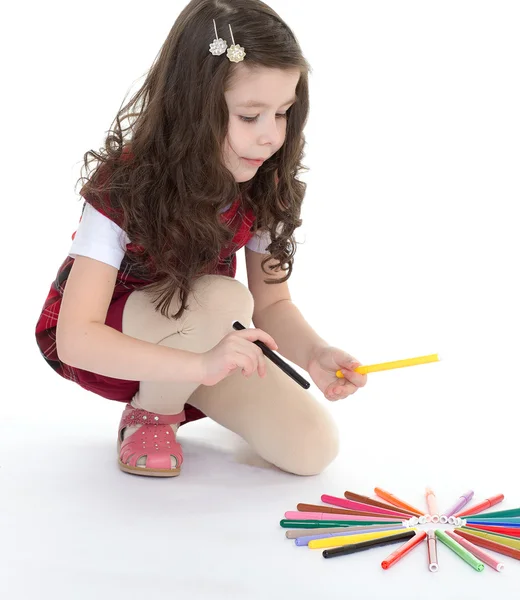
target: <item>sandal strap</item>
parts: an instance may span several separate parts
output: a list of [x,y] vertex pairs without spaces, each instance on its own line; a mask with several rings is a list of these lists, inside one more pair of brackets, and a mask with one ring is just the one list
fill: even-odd
[[163,415],[140,409],[134,408],[131,404],[127,404],[121,418],[121,421],[119,427],[120,430],[125,427],[145,424],[156,425],[170,425],[185,422],[185,412],[184,410],[177,414],[173,415]]
[[137,461],[141,458],[146,458],[146,467],[142,468],[149,471],[154,469],[167,470],[171,470],[171,456],[175,457],[177,461],[176,469],[180,468],[183,461],[183,453],[181,445],[177,442],[175,434],[169,425],[159,424],[153,425],[149,424],[145,424],[126,438],[125,438],[120,447],[120,460],[125,464],[133,467],[137,467]]

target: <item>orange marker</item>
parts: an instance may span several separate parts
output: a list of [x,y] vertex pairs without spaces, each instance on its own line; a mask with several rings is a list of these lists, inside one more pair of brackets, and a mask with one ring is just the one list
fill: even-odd
[[409,552],[426,538],[427,534],[424,530],[420,532],[417,532],[415,536],[409,540],[386,558],[381,564],[382,568],[386,570],[392,566],[392,565]]
[[376,495],[393,505],[410,511],[420,515],[425,515],[424,512],[399,499],[392,494],[375,486],[374,491]]

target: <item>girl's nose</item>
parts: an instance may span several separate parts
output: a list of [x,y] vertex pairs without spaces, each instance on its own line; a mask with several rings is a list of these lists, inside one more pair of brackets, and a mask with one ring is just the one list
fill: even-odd
[[264,144],[268,143],[275,147],[280,144],[281,141],[284,134],[281,125],[281,121],[275,118],[276,119],[267,119],[261,133],[260,138],[260,143]]

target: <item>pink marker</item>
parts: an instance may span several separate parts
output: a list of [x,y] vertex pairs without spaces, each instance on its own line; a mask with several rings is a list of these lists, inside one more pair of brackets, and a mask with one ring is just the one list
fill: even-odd
[[445,533],[478,558],[483,562],[487,564],[499,572],[503,571],[504,567],[504,564],[500,562],[477,546],[467,540],[453,531],[445,531]]
[[385,515],[399,518],[400,519],[410,519],[411,515],[374,506],[328,495],[322,495],[321,498],[322,502],[348,509]]
[[312,512],[289,511],[285,513],[285,519],[296,520],[323,520],[346,521],[366,521],[388,523],[394,522],[400,520],[395,518],[376,517],[355,515],[349,515],[328,513]]

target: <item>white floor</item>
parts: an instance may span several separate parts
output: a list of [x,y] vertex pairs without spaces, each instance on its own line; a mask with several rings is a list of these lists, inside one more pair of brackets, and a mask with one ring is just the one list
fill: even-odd
[[[152,10],[143,10],[142,2],[91,0],[88,4],[69,2],[58,18],[47,3],[11,3],[9,27],[2,32],[4,79],[15,82],[5,101],[0,164],[8,176],[2,178],[2,277],[1,282],[2,346],[0,412],[0,600],[265,600],[367,600],[510,600],[519,598],[520,562],[504,556],[505,572],[475,571],[444,546],[439,547],[440,571],[428,572],[424,545],[384,572],[380,564],[395,546],[329,560],[286,539],[278,521],[299,502],[319,503],[322,493],[341,496],[346,489],[368,495],[378,485],[421,507],[427,484],[436,491],[441,508],[450,506],[466,489],[474,489],[476,501],[504,492],[503,509],[520,506],[518,423],[520,318],[518,209],[520,148],[518,2],[328,2],[321,11],[309,0],[268,0],[294,30],[313,69],[310,88],[312,108],[306,134],[307,191],[291,292],[299,308],[323,337],[367,364],[438,352],[445,358],[441,363],[371,375],[368,386],[349,399],[330,406],[342,432],[342,450],[336,461],[319,477],[299,478],[280,472],[251,455],[240,439],[207,420],[180,429],[185,458],[181,477],[166,481],[120,473],[116,463],[116,432],[123,406],[96,397],[57,377],[38,355],[33,330],[50,284],[68,249],[80,215],[76,184],[84,152],[99,148],[125,94],[145,73],[186,0],[154,1]],[[121,30],[133,41],[121,53]]]
[[[467,488],[475,490],[475,502],[502,491],[507,496],[499,509],[520,507],[520,488],[517,473],[516,425],[509,419],[483,417],[491,428],[477,441],[471,433],[473,426],[485,432],[477,417],[461,415],[462,408],[486,404],[488,392],[483,386],[469,386],[465,377],[466,395],[454,379],[448,383],[451,393],[439,394],[450,378],[450,364],[438,364],[372,375],[371,385],[347,402],[331,406],[344,433],[342,454],[320,477],[300,478],[280,472],[253,455],[242,440],[207,419],[182,428],[179,437],[184,447],[185,463],[181,477],[174,479],[145,478],[124,474],[116,467],[115,436],[122,405],[102,400],[42,370],[42,382],[57,393],[52,409],[37,407],[17,418],[12,406],[0,426],[0,540],[2,597],[11,600],[46,599],[51,600],[171,598],[321,598],[431,598],[484,599],[493,594],[502,600],[519,597],[520,562],[504,556],[505,571],[499,574],[488,567],[480,574],[439,544],[440,572],[433,574],[427,570],[424,544],[385,572],[379,564],[396,546],[377,548],[355,555],[325,561],[319,551],[295,546],[278,524],[286,510],[295,510],[297,502],[320,503],[321,493],[341,496],[346,489],[371,496],[374,485],[386,488],[415,505],[424,507],[424,487],[433,486],[442,509],[449,507]],[[375,419],[371,407],[386,403],[389,409]],[[429,417],[428,401],[438,396],[438,409]],[[500,397],[507,403],[507,394],[497,392],[495,408],[499,409]],[[415,405],[419,391],[423,401],[420,409]],[[449,414],[456,397],[458,413]],[[370,436],[380,436],[376,446],[370,440]]]

